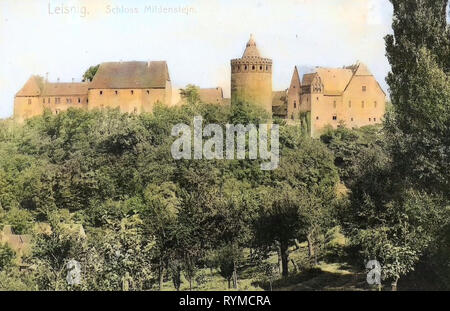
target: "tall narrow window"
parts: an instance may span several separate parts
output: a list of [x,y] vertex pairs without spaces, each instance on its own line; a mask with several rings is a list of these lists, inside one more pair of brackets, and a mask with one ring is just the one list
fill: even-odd
[[297,107],[296,102],[294,99],[294,109]]
[[134,90],[131,90],[131,95],[135,94],[134,93]]
[[118,95],[118,91],[116,89],[115,91],[115,95]]
[[81,103],[81,98],[78,98],[78,103]]
[[100,91],[99,94],[102,95],[103,95],[103,91]]
[[365,92],[366,92],[366,86],[362,86],[362,91]]
[[332,118],[335,122],[337,120],[337,116],[333,116]]
[[43,98],[43,102],[45,105],[45,98]]

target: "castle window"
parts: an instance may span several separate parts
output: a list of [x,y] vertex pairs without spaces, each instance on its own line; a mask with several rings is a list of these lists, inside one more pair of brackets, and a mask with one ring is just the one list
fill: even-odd
[[366,86],[362,86],[362,91],[365,92],[366,92]]
[[115,91],[115,95],[118,95],[118,91],[116,89]]
[[246,64],[244,67],[244,70],[247,70],[248,68]]
[[352,116],[351,121],[354,121],[354,118]]
[[131,95],[135,94],[134,93],[134,90],[131,90]]
[[89,102],[87,98],[86,101],[87,104]]
[[316,116],[316,120],[319,120],[319,118],[320,117]]
[[296,101],[294,101],[294,108],[296,108],[297,104],[296,106]]
[[149,90],[145,91],[148,93],[146,94],[150,94],[150,91]]
[[373,118],[373,121],[376,122],[376,118]]
[[78,99],[78,103],[81,103],[81,99],[79,97]]
[[99,94],[102,95],[103,93],[103,91],[100,91]]
[[293,121],[294,119],[294,115],[292,113],[291,118]]
[[371,118],[369,118],[369,123],[371,120]]
[[263,66],[260,66],[260,70],[262,71],[263,70]]
[[317,101],[319,100],[319,97],[316,97]]
[[332,118],[333,120],[337,120],[337,116],[333,116]]
[[268,70],[268,66],[266,64],[266,70]]
[[255,70],[255,66],[253,64],[252,66],[252,70]]
[[29,105],[33,102],[32,101],[31,99],[28,99],[28,103]]

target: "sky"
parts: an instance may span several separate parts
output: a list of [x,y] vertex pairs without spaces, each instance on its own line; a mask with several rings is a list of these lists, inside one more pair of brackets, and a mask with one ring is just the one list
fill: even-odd
[[83,74],[89,66],[108,61],[157,60],[167,61],[173,87],[177,88],[192,84],[202,87],[222,87],[227,98],[230,94],[230,59],[241,57],[251,33],[253,34],[261,55],[273,59],[273,90],[283,90],[289,86],[294,66],[301,68],[312,68],[316,66],[340,67],[360,61],[366,64],[386,91],[385,77],[390,69],[385,53],[384,35],[391,33],[392,7],[388,0],[167,0],[77,0],[0,0],[0,118],[12,117],[14,96],[32,74],[48,75],[49,81],[55,81],[59,78],[61,82],[80,81]]

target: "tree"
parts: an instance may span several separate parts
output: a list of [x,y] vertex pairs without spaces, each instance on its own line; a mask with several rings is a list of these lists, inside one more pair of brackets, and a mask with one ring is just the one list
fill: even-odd
[[4,244],[0,244],[0,271],[2,271],[13,265],[13,261],[15,257],[15,253],[8,245]]
[[82,80],[84,82],[91,82],[98,70],[100,66],[99,63],[98,65],[92,66],[89,67],[83,75]]
[[368,150],[359,156],[359,168],[352,184],[349,204],[343,207],[340,212],[343,228],[349,237],[352,244],[358,246],[363,259],[367,261],[375,259],[381,262],[383,278],[392,282],[392,289],[396,290],[399,279],[414,269],[414,267],[448,221],[449,211],[442,208],[444,198],[438,195],[428,194],[424,191],[407,188],[396,180],[396,176],[392,174],[392,162],[388,153],[380,153],[375,150]]
[[188,84],[185,89],[180,89],[180,96],[190,105],[194,105],[199,103],[200,101],[199,89],[197,86],[190,84]]
[[392,0],[394,8],[393,35],[386,36],[386,46],[387,56],[392,69],[386,80],[389,86],[393,109],[392,113],[388,114],[385,128],[390,142],[396,170],[412,182],[432,191],[436,190],[448,192],[450,180],[448,155],[450,151],[450,32],[446,20],[446,14],[447,0],[426,1],[422,0],[410,0],[404,1]]
[[298,201],[294,190],[288,185],[284,184],[277,188],[263,188],[259,189],[260,193],[260,204],[258,216],[255,222],[255,236],[257,245],[269,250],[273,244],[278,244],[280,253],[283,277],[288,277],[288,271],[289,254],[288,247],[293,243],[299,229]]

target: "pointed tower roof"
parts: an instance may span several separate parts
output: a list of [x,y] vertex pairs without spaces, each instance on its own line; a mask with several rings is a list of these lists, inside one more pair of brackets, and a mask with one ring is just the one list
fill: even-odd
[[242,57],[261,57],[259,52],[256,46],[256,42],[255,42],[252,34],[251,33],[250,38],[246,46],[246,48]]

